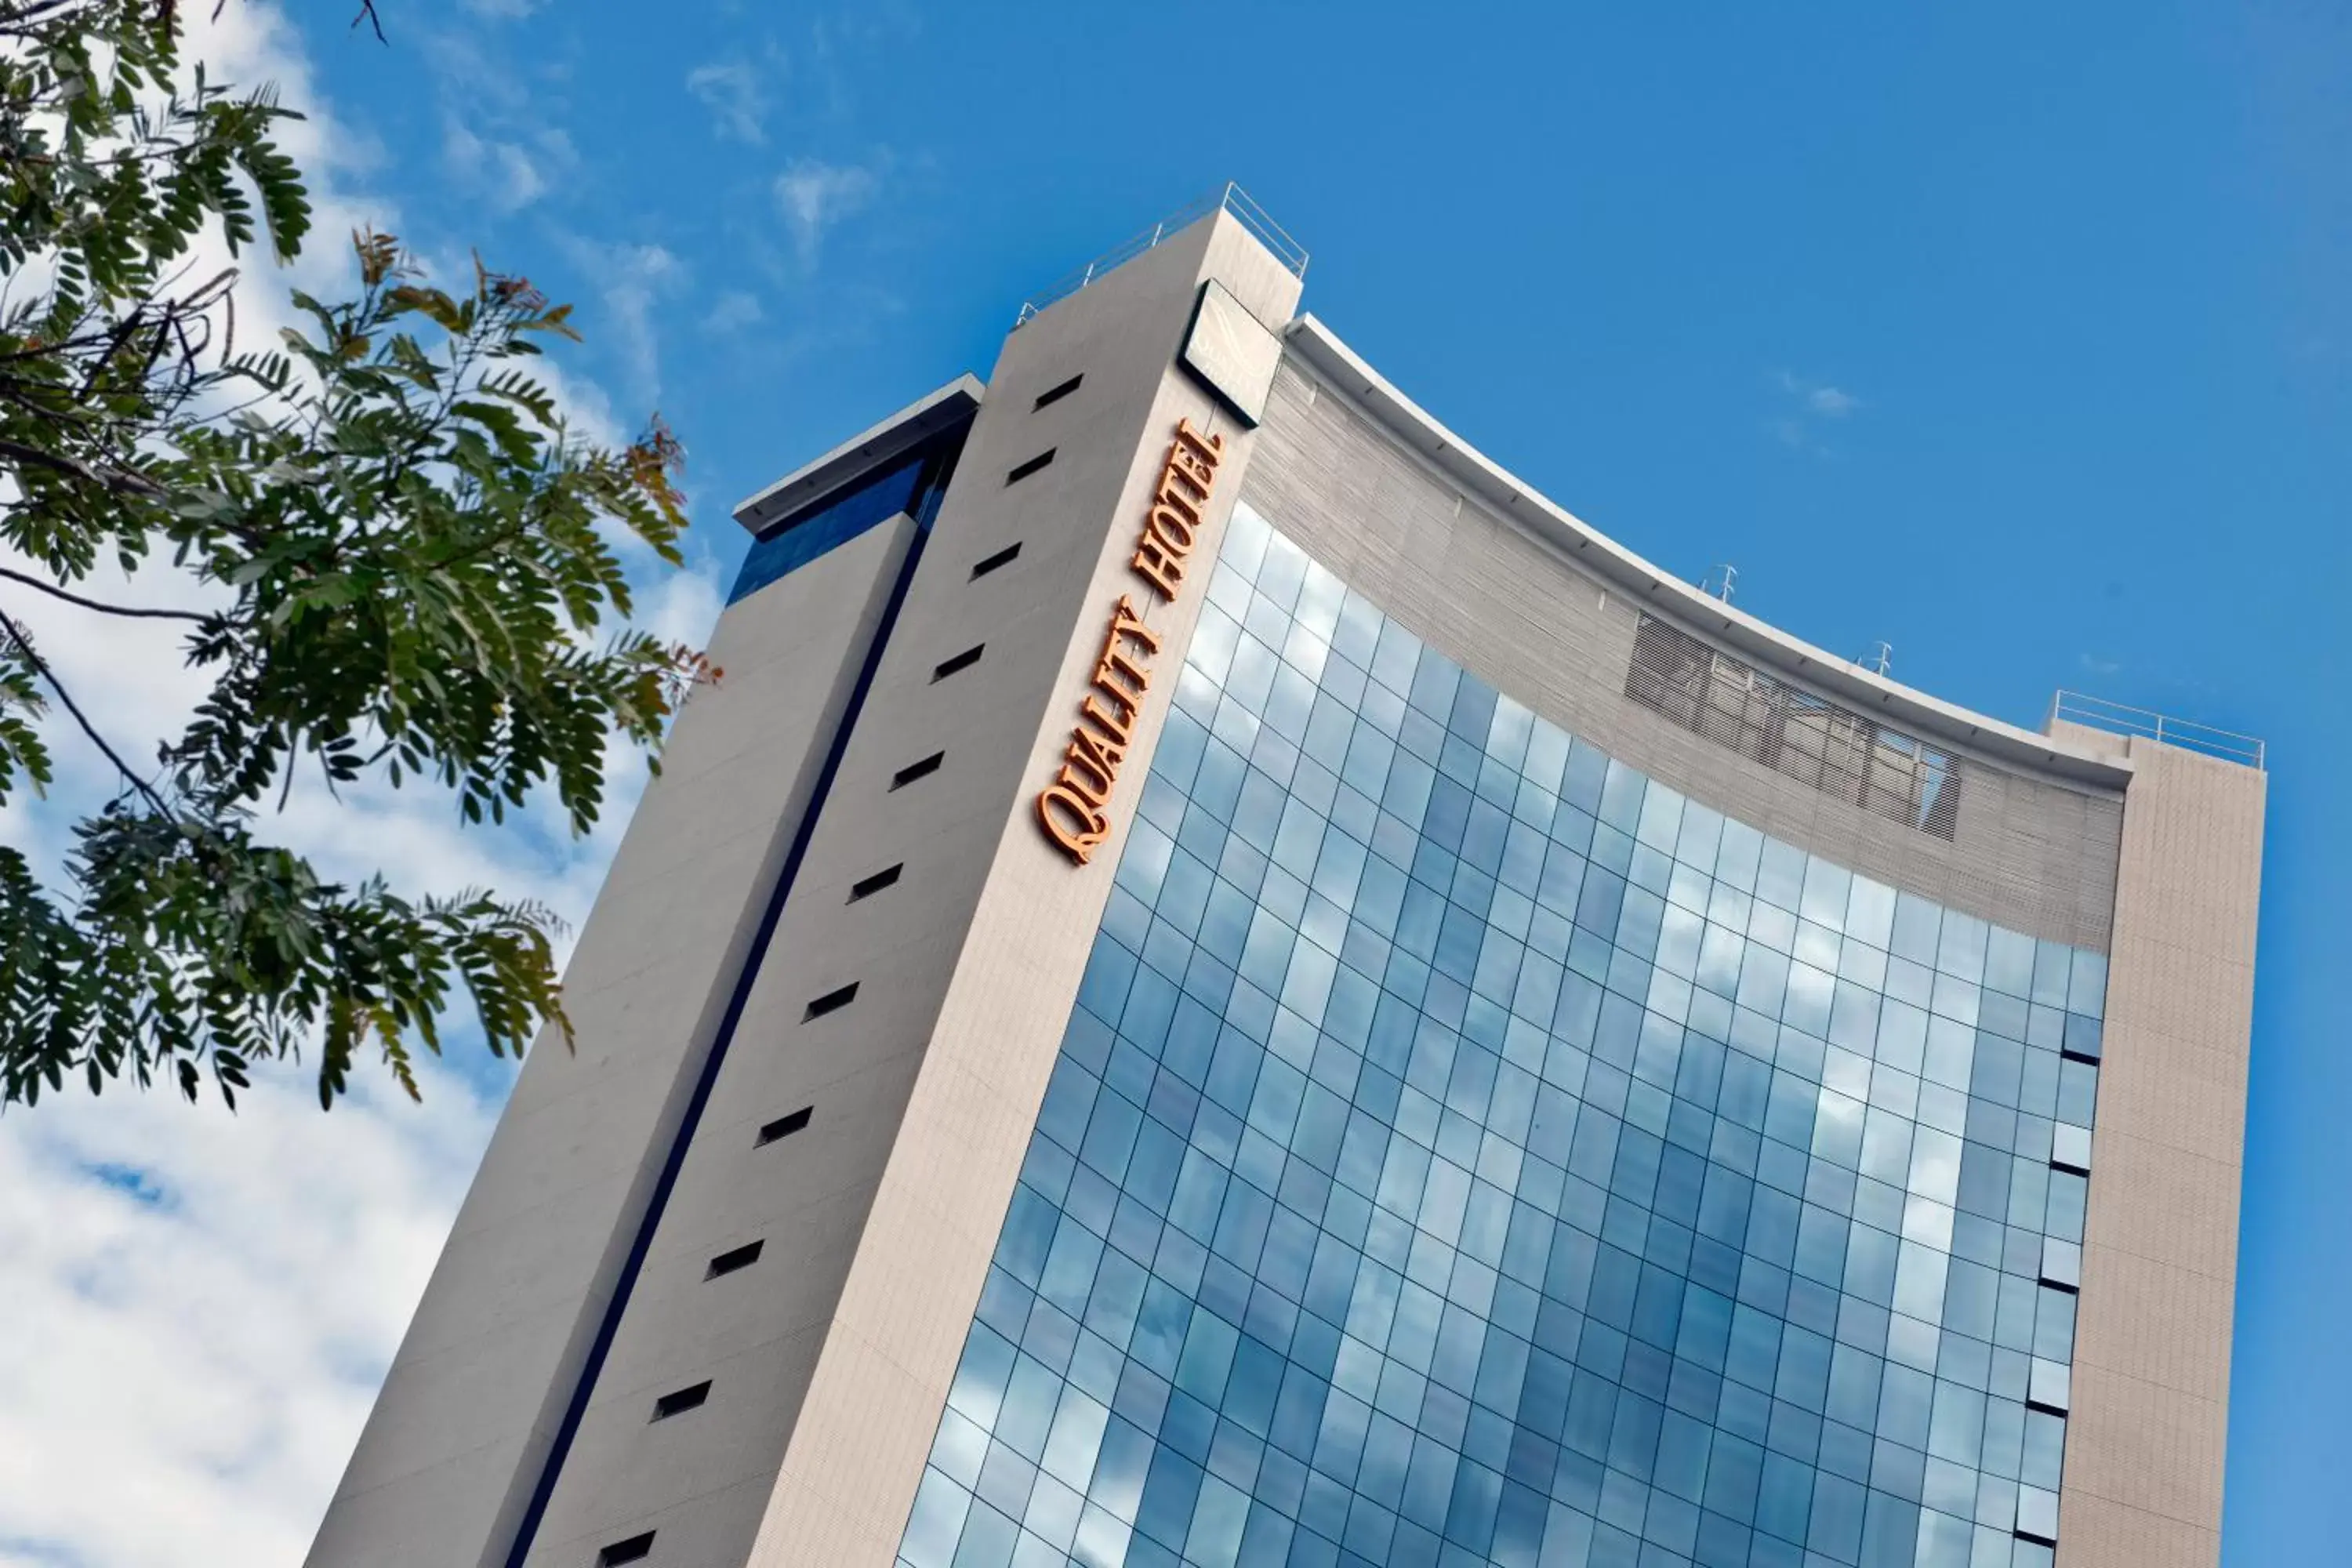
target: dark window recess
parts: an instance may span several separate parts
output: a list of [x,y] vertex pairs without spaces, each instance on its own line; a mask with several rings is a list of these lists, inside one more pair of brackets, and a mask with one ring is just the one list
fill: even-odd
[[1038,395],[1033,406],[1033,411],[1042,409],[1076,391],[1083,381],[1083,374],[1073,376]]
[[804,1107],[785,1116],[765,1123],[760,1128],[755,1146],[762,1146],[799,1131],[809,1125],[813,1113],[813,1107]]
[[853,884],[847,901],[853,903],[887,889],[898,881],[904,864],[899,862],[877,872]]
[[1044,452],[1015,467],[1008,472],[1005,482],[1009,485],[1020,481],[1050,465],[1055,458],[1056,448],[1049,448]]
[[858,990],[858,983],[851,984],[819,996],[807,1004],[803,1017],[803,1023],[846,1007],[855,998]]
[[980,660],[984,649],[984,644],[975,646],[937,664],[932,678],[934,683],[969,668]]
[[716,1256],[709,1260],[706,1279],[713,1279],[748,1268],[757,1261],[763,1248],[764,1241],[754,1241]]
[[706,1403],[712,1384],[710,1381],[706,1380],[700,1383],[661,1396],[656,1401],[651,1420],[658,1422],[697,1408]]
[[942,763],[944,754],[941,751],[908,765],[896,773],[889,787],[896,790],[919,780],[937,771]]
[[1023,546],[1017,542],[986,557],[975,564],[971,571],[971,578],[975,580],[1009,563],[1018,557]]
[[650,1556],[655,1537],[655,1531],[646,1532],[608,1544],[600,1551],[596,1560],[598,1568],[615,1568],[619,1565],[644,1561]]

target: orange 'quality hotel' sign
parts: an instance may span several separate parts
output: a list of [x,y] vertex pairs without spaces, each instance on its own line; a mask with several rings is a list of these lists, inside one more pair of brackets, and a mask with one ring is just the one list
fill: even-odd
[[[1150,658],[1160,650],[1160,636],[1145,625],[1129,595],[1122,595],[1114,608],[1108,633],[1055,780],[1037,795],[1036,813],[1045,834],[1076,864],[1083,866],[1110,834],[1107,805],[1122,765],[1150,678]],[[1223,437],[1200,433],[1181,417],[1129,566],[1164,603],[1175,600],[1207,511],[1222,453]]]

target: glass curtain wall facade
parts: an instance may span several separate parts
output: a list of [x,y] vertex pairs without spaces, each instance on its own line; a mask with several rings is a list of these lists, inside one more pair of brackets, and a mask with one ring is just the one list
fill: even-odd
[[1230,528],[899,1552],[908,1568],[1199,1563],[2050,1568],[2106,967],[2103,953],[2036,941],[1856,876],[1690,800],[1544,721],[1391,622],[1244,505]]

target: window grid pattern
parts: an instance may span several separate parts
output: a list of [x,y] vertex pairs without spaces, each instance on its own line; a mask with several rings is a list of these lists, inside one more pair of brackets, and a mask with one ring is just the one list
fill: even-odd
[[2050,1568],[2055,1512],[2074,1325],[2073,1278],[2087,1178],[2052,1167],[2053,1135],[2091,1124],[2105,958],[2014,933],[1863,879],[1687,800],[1564,733],[1423,646],[1242,506],[1230,528],[899,1552],[906,1568],[1230,1564],[1591,1564],[1604,1568]]

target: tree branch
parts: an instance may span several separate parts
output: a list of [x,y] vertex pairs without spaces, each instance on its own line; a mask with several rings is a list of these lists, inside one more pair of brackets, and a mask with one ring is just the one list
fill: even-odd
[[175,813],[141,776],[132,772],[86,716],[50,668],[35,650],[29,639],[5,613],[0,613],[0,628],[26,659],[40,673],[87,737],[117,769],[124,780],[143,796],[168,820],[177,820]]
[[31,4],[0,6],[0,26],[12,33],[37,23],[50,15],[76,4],[78,0],[34,0]]
[[198,613],[179,610],[114,605],[86,598],[26,574],[0,566],[0,577],[24,584],[64,601],[92,611],[125,617],[180,619],[201,625],[207,624],[213,617]]
[[0,458],[12,458],[20,464],[30,464],[101,486],[111,492],[159,497],[165,493],[161,485],[128,470],[102,473],[69,458],[9,439],[0,438]]

